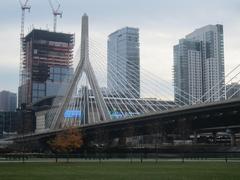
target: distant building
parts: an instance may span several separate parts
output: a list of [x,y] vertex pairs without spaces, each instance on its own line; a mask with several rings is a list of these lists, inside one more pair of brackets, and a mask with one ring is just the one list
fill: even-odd
[[18,102],[19,108],[23,104],[31,105],[41,99],[47,96],[60,95],[63,93],[59,92],[60,88],[69,78],[73,73],[72,64],[74,41],[74,35],[70,34],[51,32],[43,30],[33,29],[24,39],[24,52],[23,71],[21,75],[22,84],[19,88],[19,95]]
[[0,94],[0,111],[3,112],[3,111],[6,112],[11,112],[16,111],[17,101],[17,95],[14,93],[7,91],[1,91]]
[[18,132],[17,131],[17,112],[0,112],[0,138],[3,137],[9,136],[10,134]]
[[139,45],[139,30],[136,28],[127,27],[121,29],[114,32],[108,36],[108,48],[107,77],[107,81],[108,89],[114,94],[116,94],[121,97],[133,97],[140,98],[140,68]]
[[223,30],[223,26],[218,24],[216,25],[210,25],[197,29],[193,32],[189,34],[183,39],[180,40],[178,45],[174,46],[174,81],[175,101],[180,103],[193,104],[203,101],[207,101],[211,102],[220,100],[225,98],[225,90],[224,86],[225,82],[224,75],[224,53]]
[[240,84],[236,83],[232,83],[227,85],[226,86],[226,93],[227,99],[240,98]]
[[193,41],[185,39],[181,39],[178,45],[174,46],[174,81],[175,101],[186,104],[192,104],[196,102],[197,100],[201,98],[203,90],[202,87],[202,65],[201,61],[200,42]]
[[202,59],[203,75],[203,93],[206,94],[205,98],[202,100],[207,101],[215,101],[226,98],[225,97],[225,92],[224,87],[225,83],[224,62],[224,45],[223,30],[223,26],[219,24],[215,25],[208,25],[198,29],[186,36],[186,39],[189,39],[195,41],[199,41],[202,43],[201,50]]
[[34,108],[34,111],[32,107],[29,108],[22,105],[21,109],[18,109],[17,112],[17,133],[20,134],[27,134],[32,133],[34,132],[36,128],[36,123],[35,110]]

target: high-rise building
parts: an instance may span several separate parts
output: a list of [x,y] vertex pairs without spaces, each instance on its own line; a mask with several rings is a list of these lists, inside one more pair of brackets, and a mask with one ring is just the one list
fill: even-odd
[[218,24],[216,25],[208,25],[199,29],[196,30],[190,34],[185,37],[188,39],[200,41],[202,42],[202,48],[201,52],[202,56],[203,76],[203,87],[205,95],[204,99],[202,100],[207,101],[215,101],[226,98],[225,97],[225,90],[224,86],[225,84],[224,57],[224,46],[223,29],[223,25]]
[[73,72],[72,65],[73,52],[74,42],[74,35],[70,34],[51,32],[43,30],[33,29],[24,39],[24,55],[22,79],[22,83],[19,89],[18,103],[19,107],[23,104],[31,105],[42,98],[49,96],[61,95],[61,92],[59,92],[60,87],[67,81]]
[[7,91],[1,91],[0,94],[0,111],[3,112],[11,112],[16,111],[17,97],[16,93],[14,93]]
[[[224,53],[223,30],[223,26],[218,24],[216,25],[208,25],[201,28],[197,29],[193,32],[189,34],[182,40],[180,40],[178,45],[174,46],[174,69],[175,101],[179,101],[180,97],[181,98],[186,100],[182,101],[188,104],[193,104],[197,102],[206,101],[211,102],[220,100],[225,98],[225,92],[224,63]],[[195,44],[194,46],[198,48],[190,47],[193,45],[185,45],[190,43],[190,44]]]
[[140,68],[139,45],[139,31],[137,28],[125,27],[114,32],[108,36],[108,47],[107,78],[107,82],[108,88],[112,93],[122,97],[133,97],[140,98]]
[[179,102],[181,104],[190,104],[194,103],[199,99],[201,98],[202,94],[202,68],[201,61],[200,42],[192,41],[184,39],[181,39],[178,45],[174,46],[174,81],[175,101]]

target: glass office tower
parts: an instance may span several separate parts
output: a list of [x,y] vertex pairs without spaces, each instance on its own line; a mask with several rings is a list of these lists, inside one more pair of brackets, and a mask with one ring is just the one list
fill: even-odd
[[125,27],[114,32],[108,36],[108,51],[107,74],[107,82],[108,88],[112,93],[122,97],[133,97],[140,98],[140,68],[139,45],[139,31],[137,28]]

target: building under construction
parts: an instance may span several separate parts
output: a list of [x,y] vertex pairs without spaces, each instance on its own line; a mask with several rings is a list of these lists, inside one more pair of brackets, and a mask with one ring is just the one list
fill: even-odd
[[74,39],[74,34],[69,34],[46,31],[46,30],[33,29],[29,34],[24,37],[23,48],[23,54],[22,69],[20,75],[22,80],[19,89],[18,103],[19,107],[23,104],[31,105],[44,97],[49,96],[57,95],[57,92],[60,96],[62,92],[58,92],[63,83],[67,82],[67,81],[73,73],[72,62],[73,57]]

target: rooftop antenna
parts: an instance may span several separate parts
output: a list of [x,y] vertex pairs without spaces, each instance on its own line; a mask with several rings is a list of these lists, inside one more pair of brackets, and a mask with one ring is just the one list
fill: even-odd
[[54,32],[56,32],[57,22],[57,16],[60,16],[61,19],[62,17],[63,12],[61,11],[60,10],[60,6],[61,6],[59,2],[58,3],[57,1],[58,5],[55,9],[51,0],[48,0],[51,7],[54,18],[54,23],[53,28]]

